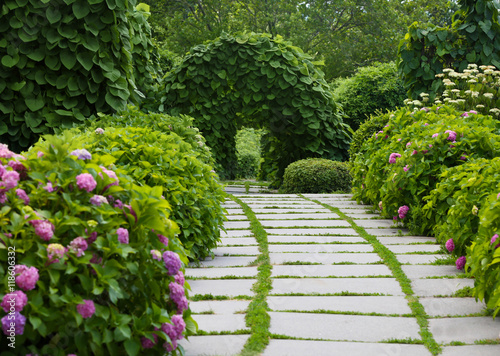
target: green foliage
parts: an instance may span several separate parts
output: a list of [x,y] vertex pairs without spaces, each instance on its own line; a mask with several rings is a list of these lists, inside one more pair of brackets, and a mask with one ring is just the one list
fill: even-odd
[[292,163],[286,168],[281,191],[284,193],[329,193],[341,191],[349,193],[351,185],[351,177],[346,163],[333,161],[325,159],[310,158],[308,159],[300,160]]
[[[452,108],[444,106],[439,109],[435,106],[430,109],[411,112],[406,108],[396,111],[388,126],[384,128],[383,133],[374,134],[365,144],[362,149],[363,155],[358,155],[353,164],[352,172],[354,198],[367,203],[378,204],[381,200],[384,215],[389,217],[398,216],[399,207],[405,205],[411,209],[404,220],[413,231],[426,232],[426,224],[422,221],[423,215],[421,211],[424,197],[428,195],[438,182],[438,178],[443,169],[463,164],[465,159],[482,158],[492,158],[500,155],[500,136],[495,134],[498,130],[498,122],[489,116],[475,115],[463,116]],[[390,164],[391,155],[402,155]],[[450,130],[456,133],[455,141],[452,140]]]
[[235,139],[236,143],[236,152],[238,163],[236,171],[236,178],[255,178],[259,170],[261,154],[261,142],[262,131],[251,128],[244,128],[238,131]]
[[109,113],[125,108],[129,101],[139,102],[146,96],[150,98],[158,88],[156,78],[152,44],[147,35],[149,29],[142,10],[135,10],[136,0],[117,0],[71,1],[9,0],[2,5],[0,17],[0,141],[9,143],[15,151],[27,147],[38,139],[39,135],[70,127],[97,112]]
[[[169,203],[161,197],[162,189],[145,185],[139,186],[121,169],[105,169],[110,163],[110,157],[93,153],[91,157],[79,159],[69,148],[73,138],[67,134],[64,139],[48,136],[27,154],[26,159],[10,154],[5,148],[0,161],[11,171],[7,163],[18,170],[21,178],[15,187],[3,189],[0,207],[0,298],[7,294],[11,265],[23,265],[38,269],[39,278],[32,289],[17,278],[12,290],[19,288],[24,289],[28,302],[21,312],[27,319],[23,335],[16,335],[15,354],[47,354],[60,356],[75,353],[83,355],[156,355],[162,352],[164,342],[169,340],[163,331],[154,332],[154,328],[170,322],[177,313],[177,307],[169,295],[169,285],[175,281],[174,275],[169,275],[163,262],[152,258],[151,250],[166,250],[176,252],[184,266],[188,261],[180,242],[175,236],[179,228],[169,217]],[[94,302],[96,314],[84,319],[76,307],[86,299]],[[153,338],[154,333],[160,340],[153,349],[141,349],[141,337]],[[194,334],[196,327],[188,309],[182,315],[187,325],[186,334]],[[50,255],[51,244],[59,244],[61,249],[68,248],[56,259]],[[80,186],[80,174],[88,174],[96,185]],[[1,355],[13,355],[12,350],[2,341],[0,348]],[[128,230],[128,243],[118,238],[119,228]],[[39,229],[34,226],[42,221],[50,226],[46,229]],[[169,239],[166,245],[160,241],[158,233]],[[81,250],[76,250],[75,239],[85,240],[79,246]],[[104,199],[99,205],[91,201],[97,197]],[[28,197],[20,196],[19,189],[24,190]],[[186,283],[184,289],[190,289]]]
[[[174,132],[163,133],[146,128],[136,128],[132,127],[120,128],[105,128],[103,135],[89,131],[76,140],[75,147],[82,141],[87,150],[110,156],[112,163],[126,170],[128,174],[141,183],[162,187],[162,193],[170,205],[171,219],[179,225],[180,229],[179,239],[183,244],[189,257],[195,260],[203,259],[216,247],[220,237],[220,230],[225,219],[221,204],[224,200],[225,193],[210,165],[201,162],[192,151],[192,147]],[[104,122],[108,121],[103,117]]]
[[376,112],[357,129],[353,135],[352,141],[349,150],[350,162],[353,162],[358,154],[363,153],[359,151],[361,151],[364,144],[372,135],[382,130],[389,121],[391,117],[392,113],[386,113]]
[[498,197],[499,185],[495,191],[489,195],[484,204],[483,208],[479,212],[480,225],[478,235],[467,250],[467,265],[470,269],[470,274],[474,276],[474,296],[478,299],[485,302],[488,309],[494,310],[494,317],[500,312],[500,242],[498,236],[500,233],[500,203]]
[[345,115],[344,120],[353,130],[357,130],[364,121],[377,110],[383,111],[394,110],[397,106],[402,106],[406,95],[402,80],[398,78],[396,66],[394,62],[390,63],[375,63],[374,65],[360,68],[353,76],[346,78],[340,78],[332,83],[334,100],[341,105]]
[[398,66],[400,74],[404,77],[405,85],[411,98],[416,99],[421,92],[426,92],[432,96],[441,90],[442,80],[435,75],[442,73],[444,68],[452,68],[458,71],[464,70],[470,62],[485,65],[493,65],[500,69],[500,35],[499,12],[494,0],[459,0],[460,9],[455,13],[452,25],[445,27],[439,27],[432,25],[415,23],[410,26],[407,34],[400,44],[398,53],[399,59]]
[[279,37],[272,38],[268,35],[251,33],[232,36],[225,34],[212,42],[194,47],[179,66],[175,67],[165,78],[166,87],[159,110],[175,115],[182,113],[192,115],[214,153],[221,176],[228,179],[235,176],[236,159],[234,139],[237,127],[244,125],[243,118],[250,118],[254,125],[268,128],[273,139],[266,141],[267,146],[263,148],[265,163],[272,167],[271,171],[280,179],[289,163],[310,156],[341,160],[346,158],[349,140],[349,127],[344,123],[321,72],[317,69],[309,56]]

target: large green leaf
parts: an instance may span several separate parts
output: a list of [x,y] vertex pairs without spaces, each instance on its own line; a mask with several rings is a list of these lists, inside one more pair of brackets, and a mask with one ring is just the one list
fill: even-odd
[[28,108],[32,111],[36,111],[41,109],[45,104],[45,102],[42,96],[40,95],[36,96],[32,96],[25,99],[25,103]]

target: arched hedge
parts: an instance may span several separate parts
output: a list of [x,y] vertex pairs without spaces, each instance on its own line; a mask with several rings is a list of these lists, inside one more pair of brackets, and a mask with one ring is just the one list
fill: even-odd
[[346,158],[350,137],[350,129],[344,122],[321,71],[317,69],[309,56],[280,37],[274,38],[267,34],[248,33],[233,36],[225,34],[213,41],[193,48],[180,65],[173,68],[165,78],[165,90],[159,110],[173,115],[188,114],[195,117],[195,123],[206,138],[217,160],[219,172],[223,177],[232,178],[237,163],[234,138],[237,128],[243,125],[266,128],[269,132],[263,152],[264,162],[263,167],[269,178],[281,178],[288,163],[308,157],[318,157],[342,160]]

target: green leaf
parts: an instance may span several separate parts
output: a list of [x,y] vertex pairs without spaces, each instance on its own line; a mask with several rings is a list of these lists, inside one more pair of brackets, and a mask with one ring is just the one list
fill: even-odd
[[88,15],[90,11],[90,7],[89,7],[87,2],[85,1],[78,1],[74,3],[73,3],[72,7],[73,13],[77,19],[81,19]]
[[39,110],[44,107],[45,102],[42,96],[39,93],[39,95],[35,97],[33,96],[25,99],[25,103],[30,110],[34,112],[35,111]]
[[75,65],[77,61],[77,57],[74,55],[76,54],[69,51],[61,51],[60,54],[60,58],[62,63],[67,69],[72,70]]
[[48,6],[46,12],[46,17],[48,21],[52,24],[56,24],[55,23],[60,21],[62,17],[61,13],[59,11],[56,7]]
[[4,55],[2,58],[1,63],[6,67],[10,68],[16,65],[19,61],[19,56],[12,57],[9,55]]
[[29,320],[32,325],[34,330],[37,330],[40,325],[42,324],[42,320],[36,316],[30,315],[29,318]]
[[90,71],[91,70],[94,64],[93,61],[93,56],[95,55],[85,51],[80,51],[82,52],[78,52],[76,56],[79,63],[88,71]]
[[127,352],[129,356],[134,356],[138,355],[140,350],[141,350],[141,343],[138,341],[134,339],[130,339],[126,341],[125,341],[124,345]]

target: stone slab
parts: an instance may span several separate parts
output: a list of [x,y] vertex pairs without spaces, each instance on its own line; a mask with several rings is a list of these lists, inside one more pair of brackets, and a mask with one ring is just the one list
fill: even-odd
[[240,353],[250,335],[208,335],[206,336],[190,336],[188,340],[184,339],[178,342],[185,349],[185,356],[232,356]]
[[231,221],[238,220],[248,220],[247,216],[242,214],[240,215],[226,215],[226,218],[229,220],[233,220]]
[[267,300],[269,308],[274,311],[284,311],[288,310],[301,311],[307,311],[324,310],[342,312],[377,313],[382,314],[411,314],[411,310],[405,297],[401,296],[269,296]]
[[190,302],[189,306],[193,314],[194,313],[205,313],[211,311],[215,314],[223,315],[239,313],[247,310],[250,301],[246,300],[211,300],[207,301],[202,301]]
[[258,274],[257,267],[225,267],[223,268],[186,268],[185,274],[187,278],[198,278],[202,277],[211,278],[218,278],[230,276],[243,277],[253,277]]
[[189,281],[192,290],[191,295],[201,294],[203,295],[207,294],[211,294],[215,296],[223,295],[233,297],[240,295],[246,295],[251,296],[254,294],[251,290],[252,285],[257,281],[253,279],[247,279],[231,280],[227,280],[195,280]]
[[237,208],[230,208],[226,209],[226,214],[229,215],[243,215],[244,213],[243,209]]
[[268,244],[285,243],[294,243],[298,242],[309,243],[332,243],[336,242],[345,243],[354,243],[365,242],[367,241],[360,237],[340,236],[296,236],[292,235],[282,236],[268,235]]
[[485,308],[485,304],[482,302],[476,302],[475,298],[420,298],[419,300],[428,315],[432,317],[443,316],[447,316],[468,315],[482,312]]
[[439,265],[403,265],[402,268],[404,272],[410,279],[431,277],[438,276],[445,276],[462,275],[463,271],[457,270],[455,266]]
[[379,219],[375,220],[376,219],[372,219],[370,220],[362,220],[356,221],[356,225],[366,228],[377,228],[382,227],[389,228],[393,226],[393,220],[384,219],[384,220]]
[[229,237],[227,238],[221,238],[219,244],[219,246],[238,245],[256,245],[258,244],[255,238],[251,237]]
[[418,296],[429,296],[444,295],[449,296],[461,289],[467,286],[472,287],[474,286],[474,281],[471,279],[449,279],[443,278],[441,279],[419,279],[411,281],[413,292]]
[[245,314],[219,315],[210,315],[199,314],[197,315],[192,315],[193,319],[198,323],[198,329],[203,331],[210,332],[234,332],[238,330],[243,330],[248,329],[245,323]]
[[440,250],[441,252],[441,246],[439,245],[422,244],[420,245],[391,245],[387,246],[387,248],[396,254],[400,254],[413,253],[422,252],[429,253],[427,252],[439,253]]
[[255,214],[257,219],[258,219],[263,223],[265,222],[261,220],[285,220],[308,219],[325,219],[340,218],[337,214],[331,212],[329,213],[301,213],[279,214]]
[[422,345],[408,345],[404,344],[355,342],[316,341],[310,340],[295,340],[271,339],[269,344],[262,355],[265,356],[292,356],[303,355],[326,356],[385,356],[395,355],[416,356],[427,356],[432,354]]
[[347,292],[354,293],[378,293],[386,295],[400,296],[404,295],[398,282],[393,278],[283,278],[285,279],[274,278],[272,284],[271,295],[281,294],[298,293],[310,294],[317,293],[322,294]]
[[[381,216],[379,214],[365,213],[345,213],[345,215],[354,219],[354,220],[367,219],[377,218]],[[357,220],[356,223],[358,223]]]
[[336,194],[324,193],[307,193],[302,195],[308,198],[322,198],[341,199],[352,199],[353,194],[345,193]]
[[434,237],[418,236],[402,236],[404,237],[396,236],[385,236],[383,237],[377,237],[377,238],[381,243],[385,245],[396,244],[400,244],[421,243],[425,243],[432,242],[436,243],[436,239]]
[[342,277],[347,277],[351,276],[355,277],[378,276],[383,276],[392,275],[390,269],[384,265],[275,265],[272,269],[272,278],[278,278],[281,276],[312,277],[327,277],[331,276]]
[[459,341],[471,344],[476,340],[493,339],[498,340],[500,331],[500,321],[499,317],[494,320],[489,316],[485,317],[473,317],[455,318],[433,319],[429,319],[429,328],[435,339],[438,343],[449,343],[453,341]]
[[295,209],[289,208],[269,208],[265,209],[261,208],[252,208],[252,211],[256,214],[264,214],[277,213],[281,214],[294,213],[307,213],[307,214],[319,212],[317,213],[325,213],[330,212],[330,210],[318,205],[316,208],[307,209],[303,208],[293,208]]
[[268,234],[279,235],[321,235],[319,234],[327,235],[325,234],[332,235],[349,235],[358,236],[355,230],[351,228],[309,228],[311,229],[303,228],[294,228],[290,229],[276,228],[267,228],[265,229]]
[[270,197],[271,198],[242,198],[241,200],[245,203],[249,205],[252,204],[267,204],[265,205],[274,204],[301,204],[306,203],[304,204],[312,205],[310,202],[301,198],[284,198],[278,199]]
[[216,256],[239,255],[259,255],[260,253],[258,249],[258,246],[242,246],[238,247],[218,247],[212,251],[215,255]]
[[344,213],[355,214],[361,214],[370,213],[373,211],[370,209],[363,209],[355,208],[343,207],[339,207],[339,210]]
[[310,253],[309,254],[301,253],[269,253],[271,264],[282,264],[285,262],[293,262],[298,261],[325,264],[330,264],[346,262],[360,264],[374,263],[381,261],[379,256],[375,253],[344,253],[338,254],[318,253],[314,254]]
[[364,230],[369,234],[376,236],[390,236],[399,235],[400,233],[405,234],[409,233],[410,232],[406,229],[402,228],[386,228],[378,229],[368,228]]
[[273,333],[294,337],[321,339],[376,342],[393,338],[402,339],[410,337],[420,340],[419,327],[415,318],[372,316],[345,315],[300,313],[271,312],[269,314],[271,318],[270,332]]
[[303,209],[303,210],[307,209],[311,209],[322,208],[322,206],[315,204],[300,202],[294,203],[272,202],[268,202],[264,204],[248,204],[248,205],[252,210],[257,209],[276,209],[274,208],[281,209]]
[[225,229],[242,229],[240,228],[246,229],[250,228],[250,222],[248,221],[226,221],[223,226],[224,226]]
[[372,252],[374,251],[372,246],[368,244],[312,244],[308,245],[300,244],[292,244],[288,245],[282,244],[277,245],[269,245],[269,252],[276,253],[280,252],[285,253],[293,252],[310,253],[330,253],[353,252]]
[[395,255],[398,260],[402,263],[417,264],[429,264],[434,262],[439,259],[442,259],[446,257],[446,255],[432,254],[430,255]]
[[444,356],[454,356],[458,355],[477,356],[496,356],[500,355],[500,345],[465,345],[461,346],[449,346],[443,347],[443,352],[439,355]]
[[247,266],[251,263],[255,261],[256,257],[237,256],[231,257],[225,256],[223,257],[218,257],[211,259],[210,257],[197,263],[190,263],[188,267],[228,267],[243,266]]
[[253,236],[252,232],[249,230],[228,230],[227,232],[221,231],[220,234],[221,237],[244,237]]
[[266,228],[285,227],[283,228],[296,227],[348,227],[352,226],[345,220],[261,220],[260,223]]

